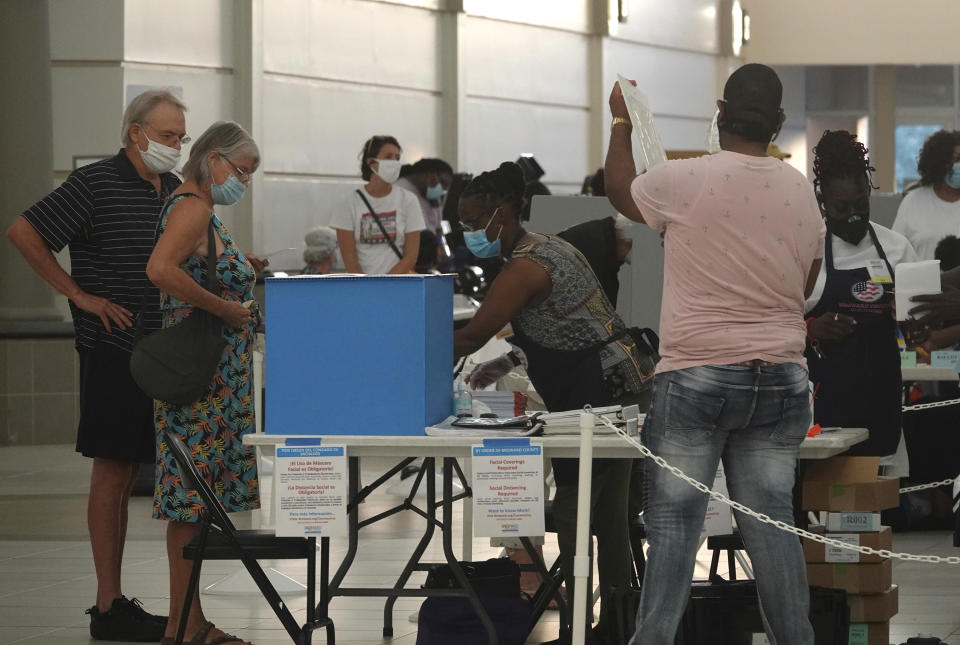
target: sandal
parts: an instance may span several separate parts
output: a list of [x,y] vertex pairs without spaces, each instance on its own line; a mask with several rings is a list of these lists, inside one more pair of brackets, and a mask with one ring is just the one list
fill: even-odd
[[[248,642],[241,638],[230,634],[224,633],[220,636],[210,641],[205,640],[208,635],[215,627],[213,623],[209,621],[200,628],[190,641],[184,641],[184,645],[221,645],[232,642],[243,643]],[[174,643],[176,639],[170,638],[170,645]],[[162,642],[161,645],[168,645]]]

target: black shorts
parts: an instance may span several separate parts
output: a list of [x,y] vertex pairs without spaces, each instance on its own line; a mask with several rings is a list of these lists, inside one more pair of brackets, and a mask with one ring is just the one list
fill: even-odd
[[130,352],[102,342],[92,350],[79,350],[80,368],[80,414],[76,450],[86,456],[144,463],[155,463],[156,447],[153,400],[142,392],[133,380],[129,368]]

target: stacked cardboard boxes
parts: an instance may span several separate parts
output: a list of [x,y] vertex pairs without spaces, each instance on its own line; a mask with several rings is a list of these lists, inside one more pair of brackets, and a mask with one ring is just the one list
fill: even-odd
[[[803,510],[821,512],[824,524],[810,530],[850,544],[890,550],[892,546],[891,528],[880,525],[880,511],[899,505],[899,480],[877,478],[879,459],[874,457],[836,457],[809,465],[802,486],[802,506]],[[843,589],[847,592],[850,612],[850,645],[889,645],[889,619],[898,612],[898,587],[892,584],[892,564],[889,559],[831,546],[805,539],[803,544],[809,585]]]

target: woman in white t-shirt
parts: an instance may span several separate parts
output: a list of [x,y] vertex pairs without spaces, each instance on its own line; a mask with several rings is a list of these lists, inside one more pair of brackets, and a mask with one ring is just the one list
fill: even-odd
[[374,136],[365,142],[361,154],[361,173],[367,184],[350,194],[333,209],[330,224],[336,231],[341,254],[347,273],[394,274],[413,272],[418,254],[420,233],[425,227],[423,213],[416,196],[406,190],[394,189],[393,184],[399,178],[401,147],[393,136]]
[[936,246],[947,235],[960,235],[960,131],[941,130],[930,136],[924,143],[919,156],[918,169],[921,179],[921,186],[909,192],[902,201],[892,228],[910,241],[920,260],[934,259]]

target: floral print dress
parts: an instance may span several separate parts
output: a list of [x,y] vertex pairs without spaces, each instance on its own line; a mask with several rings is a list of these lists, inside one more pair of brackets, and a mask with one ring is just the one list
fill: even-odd
[[[242,437],[255,429],[254,402],[255,390],[252,375],[252,346],[258,319],[241,329],[223,325],[223,338],[228,341],[208,392],[191,406],[176,406],[155,400],[155,421],[157,432],[157,462],[153,517],[196,523],[203,505],[196,491],[184,489],[177,467],[163,437],[166,429],[173,429],[190,452],[198,468],[228,512],[252,510],[259,507],[259,487],[254,448],[242,445]],[[252,301],[255,276],[253,267],[235,246],[226,228],[216,215],[212,215],[213,226],[226,247],[217,259],[216,270],[222,298],[238,302]],[[192,313],[194,307],[162,292],[161,305],[164,327],[176,325]],[[206,259],[193,254],[180,267],[202,286],[206,278]],[[179,195],[169,202],[161,217],[161,233],[165,226],[167,213],[174,203],[185,195]]]

